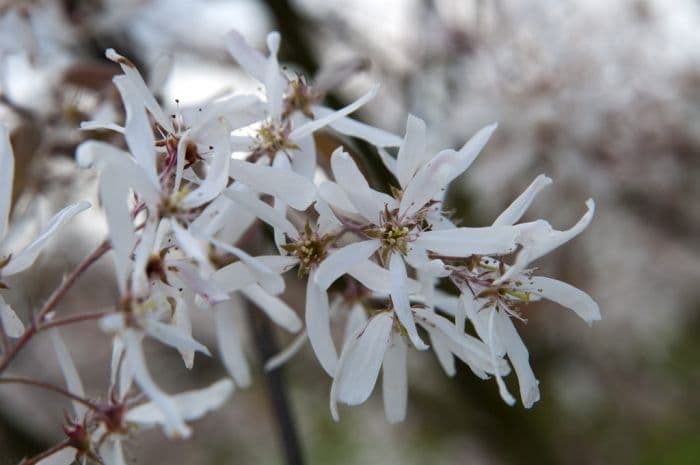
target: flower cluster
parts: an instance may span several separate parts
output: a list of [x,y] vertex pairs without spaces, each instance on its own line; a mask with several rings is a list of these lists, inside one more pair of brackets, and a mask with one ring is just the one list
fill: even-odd
[[[123,134],[125,147],[90,139],[77,148],[78,165],[99,171],[99,197],[106,216],[120,298],[99,325],[111,338],[113,355],[109,401],[101,403],[79,402],[66,428],[67,442],[51,456],[53,463],[69,463],[75,457],[101,458],[106,463],[124,463],[120,445],[136,425],[161,425],[169,436],[188,437],[188,422],[221,405],[234,389],[252,383],[233,309],[236,300],[243,296],[288,332],[299,334],[291,347],[267,363],[271,369],[288,360],[308,340],[322,368],[332,379],[329,408],[337,421],[339,404],[358,405],[371,395],[381,370],[385,417],[392,422],[404,420],[407,402],[407,358],[409,349],[433,350],[448,376],[455,375],[457,358],[481,379],[494,378],[505,403],[515,403],[502,378],[513,368],[518,378],[522,403],[528,408],[539,399],[538,382],[529,364],[528,352],[513,323],[529,303],[545,298],[569,308],[589,323],[600,318],[598,307],[586,293],[560,281],[535,275],[531,263],[579,234],[591,221],[595,204],[589,199],[585,215],[570,230],[556,231],[544,220],[518,223],[540,190],[552,181],[541,174],[489,227],[457,227],[442,209],[447,186],[470,167],[496,128],[495,123],[480,130],[458,150],[427,151],[425,123],[409,115],[404,138],[357,121],[348,116],[375,96],[378,86],[339,111],[323,106],[323,96],[361,65],[350,63],[320,75],[315,82],[288,72],[278,61],[279,35],[271,32],[267,39],[267,56],[254,49],[235,31],[225,39],[232,57],[262,85],[263,95],[230,95],[170,114],[159,103],[132,62],[111,49],[106,53],[123,71],[113,79],[124,105],[125,121],[88,121],[82,128]],[[192,335],[191,312],[208,313],[215,322],[219,354],[231,377],[202,390],[173,395],[164,392],[152,377],[141,345],[146,337],[178,350],[186,367],[192,367],[196,352],[209,356],[212,352]],[[319,162],[314,133],[322,129],[361,139],[376,148],[394,183],[388,194],[374,189],[343,145],[332,151],[329,169]],[[36,242],[17,255],[0,255],[0,278],[28,267],[45,239],[85,205],[80,203],[61,212]],[[284,274],[295,268],[307,287],[303,318],[280,297],[285,288]],[[82,383],[56,329],[50,330],[69,391],[83,400]],[[271,235],[268,255],[251,254],[249,229],[265,224]],[[12,338],[22,335],[21,322],[10,308],[0,300],[3,324]],[[2,178],[13,170],[7,142],[0,161]],[[0,191],[0,219],[8,217],[9,194]],[[330,327],[335,323],[345,324],[344,339],[337,342]],[[139,391],[149,401],[137,402]],[[7,223],[0,221],[0,238]]]

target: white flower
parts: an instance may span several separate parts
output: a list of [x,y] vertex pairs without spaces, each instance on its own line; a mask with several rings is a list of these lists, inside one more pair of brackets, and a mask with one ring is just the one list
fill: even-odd
[[[381,369],[383,373],[382,377],[384,406],[387,419],[391,422],[403,421],[406,413],[407,393],[407,382],[406,359],[408,346],[404,337],[404,333],[395,310],[381,312],[364,322],[364,311],[351,314],[346,332],[346,337],[331,389],[330,405],[333,418],[337,421],[339,417],[337,409],[337,402],[355,406],[366,401],[373,389]],[[489,351],[485,344],[477,339],[457,330],[452,322],[428,309],[412,308],[413,318],[430,334],[431,339],[446,349],[451,356],[453,355],[465,362],[478,377],[485,379],[494,372],[503,375],[508,373],[507,365],[500,357],[496,364],[492,363]]]
[[289,153],[293,170],[307,177],[312,177],[316,165],[314,141],[310,134],[317,130],[329,126],[345,134],[363,138],[378,146],[396,146],[401,140],[394,135],[346,117],[375,96],[378,86],[373,87],[369,92],[354,102],[339,110],[335,111],[320,105],[321,93],[316,93],[301,79],[289,80],[280,68],[277,56],[280,40],[279,33],[273,32],[266,37],[270,56],[266,57],[248,45],[243,37],[236,31],[231,31],[226,38],[226,45],[233,58],[254,78],[264,84],[267,98],[267,119],[260,128],[255,139],[235,138],[234,145],[243,150],[250,148],[257,155],[267,155],[273,159],[280,150]]
[[436,276],[444,272],[441,261],[430,259],[428,253],[449,257],[466,257],[476,254],[502,254],[514,251],[516,231],[512,226],[500,226],[484,228],[456,228],[433,230],[427,216],[433,205],[433,199],[446,189],[447,185],[467,168],[476,157],[495,127],[494,125],[481,130],[459,151],[445,150],[428,160],[425,155],[422,128],[409,118],[407,134],[396,161],[396,172],[401,188],[397,199],[371,189],[352,158],[340,148],[332,154],[331,165],[337,184],[326,182],[318,189],[321,196],[340,211],[358,218],[369,240],[348,245],[320,265],[315,278],[323,290],[327,289],[334,280],[380,249],[383,264],[390,269],[391,296],[400,322],[405,327],[412,342],[418,349],[426,349],[427,345],[418,336],[408,303],[406,262],[417,269],[423,269]]
[[[599,307],[588,294],[568,284],[550,278],[534,276],[531,271],[525,269],[531,262],[571,239],[581,232],[591,221],[594,208],[593,200],[588,200],[588,212],[571,229],[564,231],[556,231],[544,220],[516,225],[520,234],[517,241],[523,246],[511,267],[497,258],[483,257],[469,267],[460,268],[454,272],[453,279],[463,292],[462,299],[464,313],[472,322],[478,334],[488,345],[494,358],[507,355],[518,377],[523,405],[529,409],[540,397],[538,382],[529,363],[528,351],[511,320],[512,316],[521,319],[516,307],[544,297],[571,309],[589,324],[600,319]],[[541,189],[550,184],[551,180],[541,174],[497,219],[495,224],[512,225],[519,220]],[[496,377],[502,399],[511,405],[515,402],[501,379]]]
[[[51,218],[47,225],[43,227],[37,237],[22,249],[18,251],[7,250],[8,244],[3,240],[11,235],[8,229],[10,211],[12,204],[12,195],[14,172],[14,157],[8,128],[0,124],[0,289],[6,286],[2,282],[2,278],[14,275],[26,270],[34,263],[50,238],[59,231],[69,221],[76,215],[90,207],[89,202],[79,202],[64,208]],[[0,297],[0,317],[7,336],[15,338],[21,336],[24,331],[24,326],[12,308]]]
[[[221,407],[234,391],[234,387],[230,380],[223,379],[203,389],[184,392],[173,395],[166,395],[152,385],[146,385],[144,390],[154,401],[136,404],[127,399],[130,385],[114,386],[113,395],[108,404],[101,404],[88,401],[94,407],[89,410],[86,404],[74,401],[74,420],[66,428],[66,433],[71,441],[67,447],[61,449],[38,462],[43,465],[69,465],[75,460],[89,458],[97,460],[101,458],[106,464],[125,465],[122,447],[122,443],[133,429],[143,430],[158,425],[163,427],[169,436],[189,437],[190,432],[189,427],[183,422],[197,420],[207,413]],[[79,398],[86,399],[83,385],[73,361],[57,330],[51,329],[51,338],[68,391]],[[142,369],[137,362],[135,369]]]

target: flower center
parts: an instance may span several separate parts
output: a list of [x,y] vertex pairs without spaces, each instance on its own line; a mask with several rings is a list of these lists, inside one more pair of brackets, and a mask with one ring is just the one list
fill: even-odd
[[253,150],[253,154],[252,158],[256,159],[263,155],[267,155],[273,158],[278,152],[293,149],[300,148],[289,140],[289,136],[291,129],[290,124],[276,124],[272,122],[268,122],[259,128],[256,137],[256,144]]
[[329,244],[336,238],[331,235],[319,235],[317,231],[313,231],[307,223],[303,233],[300,236],[298,240],[289,242],[281,247],[299,260],[299,277],[307,274],[322,261],[327,257],[328,253],[327,249]]

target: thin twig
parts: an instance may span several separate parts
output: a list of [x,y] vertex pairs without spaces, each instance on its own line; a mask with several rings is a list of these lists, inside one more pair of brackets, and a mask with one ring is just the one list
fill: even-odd
[[75,282],[85,271],[111,248],[109,241],[104,241],[89,255],[85,258],[51,295],[36,317],[32,319],[32,324],[25,331],[23,335],[19,338],[8,352],[4,353],[0,361],[0,373],[2,373],[17,354],[27,343],[32,337],[42,329],[41,325],[46,316],[62,299],[70,289]]
[[13,377],[0,378],[0,384],[21,384],[35,387],[50,391],[64,396],[72,400],[80,403],[92,410],[99,410],[99,407],[95,404],[63,388],[42,381],[34,380],[29,378]]
[[53,454],[71,445],[70,439],[65,439],[65,440],[31,458],[22,460],[19,465],[34,465]]
[[107,310],[87,313],[73,315],[59,319],[49,321],[39,326],[38,332],[54,327],[66,325],[74,323],[92,320],[101,318],[114,312],[114,309]]

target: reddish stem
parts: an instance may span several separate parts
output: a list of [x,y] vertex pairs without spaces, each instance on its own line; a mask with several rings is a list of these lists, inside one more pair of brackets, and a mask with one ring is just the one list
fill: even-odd
[[43,328],[40,326],[48,313],[59,303],[79,277],[93,264],[108,251],[110,250],[111,246],[109,242],[105,240],[73,270],[73,271],[54,291],[32,322],[32,323],[9,351],[5,353],[0,361],[0,373],[2,373],[17,354],[21,348],[25,346],[30,339]]
[[31,386],[47,390],[64,396],[70,399],[80,403],[92,410],[99,411],[99,406],[63,388],[48,383],[27,378],[13,377],[6,377],[4,378],[0,378],[0,384],[19,384]]
[[53,454],[65,448],[70,446],[70,439],[65,439],[65,440],[43,452],[31,458],[22,460],[19,465],[34,465]]

